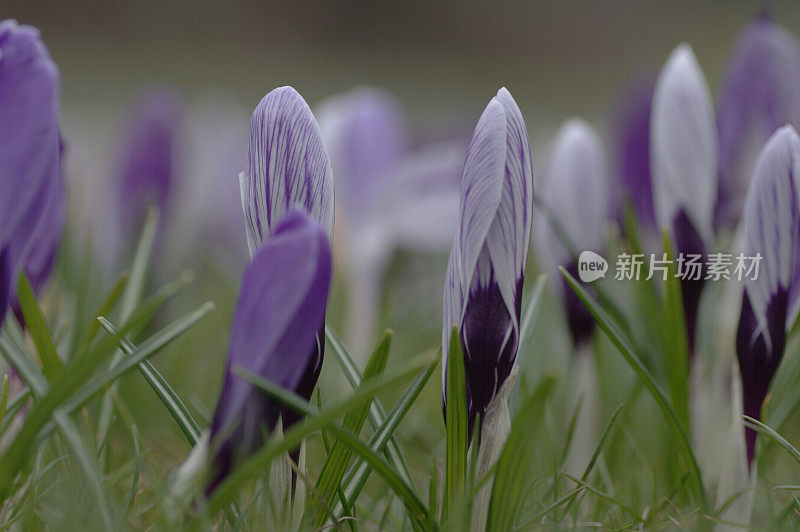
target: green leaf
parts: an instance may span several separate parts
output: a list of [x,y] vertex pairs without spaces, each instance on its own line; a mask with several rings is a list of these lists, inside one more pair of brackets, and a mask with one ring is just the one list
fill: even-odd
[[234,373],[238,374],[269,395],[306,416],[303,420],[284,433],[283,439],[276,441],[271,440],[260,450],[246,460],[223,480],[210,496],[208,503],[212,513],[216,513],[225,507],[234,497],[243,484],[261,474],[272,460],[284,453],[297,447],[308,434],[326,428],[333,432],[337,418],[371,401],[375,394],[388,387],[407,378],[423,366],[431,363],[430,357],[416,357],[386,371],[382,377],[371,382],[365,382],[354,394],[319,413],[303,399],[277,385],[241,368],[233,368]]
[[[395,404],[382,425],[376,429],[368,443],[369,448],[375,453],[381,453],[389,443],[397,427],[416,400],[433,373],[439,362],[438,358],[421,372],[407,388]],[[357,500],[371,472],[370,466],[362,459],[357,459],[344,479],[344,493],[346,498],[351,501]],[[336,511],[337,516],[341,516],[341,508],[337,506]],[[414,486],[409,481],[405,483]]]
[[[333,330],[326,326],[325,331],[326,337],[345,376],[353,389],[357,389],[361,383],[362,377],[361,373],[348,351]],[[383,452],[385,456],[394,466],[402,477],[408,484],[413,485],[406,459],[403,455],[399,445],[392,435]],[[371,403],[368,418],[373,430],[377,430],[384,422],[386,415],[380,399],[376,397]]]
[[547,399],[556,379],[549,377],[545,377],[534,393],[523,401],[518,412],[513,421],[509,435],[497,464],[488,513],[486,531],[504,531],[513,530],[519,512],[524,501],[525,489],[525,478],[535,449],[530,437],[537,429],[542,420]]
[[467,480],[468,416],[466,393],[466,380],[464,363],[458,331],[454,326],[450,339],[449,353],[446,366],[442,370],[446,372],[446,465],[442,519],[444,523],[454,519],[459,523],[453,523],[457,528],[463,516],[456,510],[462,508],[466,502]]
[[575,292],[593,316],[596,322],[619,351],[658,405],[664,415],[670,422],[679,436],[679,441],[690,461],[695,480],[695,491],[704,512],[708,513],[710,511],[700,469],[693,451],[688,434],[669,400],[656,381],[631,348],[629,343],[616,324],[577,281],[561,266],[560,271]]
[[668,233],[663,230],[663,240],[664,252],[667,256],[667,279],[665,283],[664,313],[663,317],[665,328],[663,337],[665,365],[672,403],[681,422],[688,432],[690,426],[689,409],[688,371],[689,349],[685,319],[684,315],[680,282],[676,274],[675,266],[673,262],[673,251]]
[[758,432],[767,436],[780,445],[800,464],[800,452],[778,433],[773,429],[756,419],[745,415],[744,417],[746,426]]
[[24,273],[20,273],[17,289],[18,299],[27,328],[32,338],[42,365],[43,372],[48,381],[52,382],[64,366],[58,356],[56,348],[43,316]]
[[114,285],[104,300],[93,315],[91,320],[77,344],[82,349],[87,349],[97,335],[100,330],[100,323],[95,319],[99,316],[108,316],[112,312],[123,293],[128,282],[129,276],[128,272],[122,272]]
[[[187,408],[172,387],[149,360],[145,359],[136,366],[140,372],[172,416],[193,448],[200,436],[200,428]],[[118,343],[123,352],[130,356],[136,352],[136,347],[130,342],[124,339]],[[98,320],[110,335],[115,335],[116,331],[113,325],[101,316]]]
[[[323,499],[325,504],[329,509],[334,503],[337,491],[351,456],[350,449],[337,439],[322,469],[316,485],[316,489]],[[386,366],[393,333],[388,329],[375,348],[365,368],[364,375],[366,382],[382,374]],[[350,412],[345,416],[343,427],[357,435],[360,431],[366,418],[371,403],[366,403],[361,407]],[[315,513],[315,523],[317,527],[323,526],[329,515],[321,504],[314,504],[311,511]]]

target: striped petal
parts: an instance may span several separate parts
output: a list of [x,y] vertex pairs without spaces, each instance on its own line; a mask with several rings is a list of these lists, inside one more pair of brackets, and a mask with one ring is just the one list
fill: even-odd
[[279,222],[254,256],[244,272],[231,328],[227,369],[220,398],[212,421],[211,436],[215,450],[214,475],[209,491],[238,463],[262,445],[264,432],[270,433],[283,413],[286,426],[285,409],[232,372],[238,365],[308,399],[312,390],[303,388],[315,385],[321,358],[320,331],[324,324],[324,316],[331,276],[331,255],[327,236],[321,227],[296,207]]
[[300,95],[292,87],[281,87],[270,92],[261,101],[252,114],[245,172],[240,177],[245,220],[251,256],[255,254],[265,238],[270,234],[270,228],[282,218],[292,207],[297,206],[304,210],[324,228],[330,240],[333,233],[333,178],[330,160],[323,144],[319,128],[309,107]]
[[651,158],[653,177],[653,193],[657,220],[660,225],[674,231],[673,226],[680,211],[684,211],[707,248],[711,246],[713,238],[713,214],[717,193],[716,159],[717,155],[717,144],[712,103],[707,83],[690,47],[684,43],[673,51],[658,78],[654,92],[651,122]]
[[746,26],[739,35],[736,46],[728,61],[720,94],[718,115],[720,188],[719,214],[724,225],[732,226],[738,221],[743,202],[759,151],[775,130],[787,123],[800,126],[800,61],[800,44],[795,37],[768,17],[762,15]]
[[[770,139],[759,157],[745,203],[742,221],[743,242],[742,251],[748,257],[761,256],[757,278],[746,277],[742,308],[737,336],[737,351],[742,377],[745,414],[758,418],[771,381],[783,354],[787,332],[797,318],[800,289],[800,138],[791,126],[785,126],[777,131]],[[752,460],[755,432],[747,430],[748,457]]]

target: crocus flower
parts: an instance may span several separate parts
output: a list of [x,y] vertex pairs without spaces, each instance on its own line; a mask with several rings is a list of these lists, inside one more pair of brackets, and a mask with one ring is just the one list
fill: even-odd
[[[670,231],[677,255],[704,255],[713,245],[713,215],[717,192],[717,142],[712,103],[708,86],[691,48],[683,43],[673,51],[658,77],[653,98],[651,122],[651,160],[653,196],[657,220],[660,226]],[[686,275],[681,278],[684,311],[689,341],[693,347],[696,315],[703,283],[702,274],[698,280]]]
[[[759,157],[745,202],[742,221],[743,241],[742,251],[745,257],[761,257],[758,273],[745,277],[745,286],[737,335],[737,353],[741,372],[744,413],[759,420],[761,407],[782,357],[788,332],[800,310],[800,139],[792,126],[785,126],[777,131],[766,144]],[[747,429],[746,436],[748,460],[752,461],[756,434],[753,430]]]
[[240,176],[241,195],[245,218],[248,246],[252,257],[270,232],[270,227],[279,220],[294,206],[299,206],[308,213],[322,226],[331,241],[333,233],[334,215],[334,197],[332,169],[316,120],[304,99],[291,86],[277,88],[265,95],[252,114],[245,170]]
[[[257,106],[251,117],[246,169],[239,177],[250,257],[254,257],[273,230],[274,226],[295,206],[307,214],[324,229],[330,246],[333,230],[334,204],[331,165],[315,119],[304,99],[292,87],[280,87],[268,93]],[[303,366],[304,373],[298,391],[303,397],[309,398],[320,374],[324,352],[324,322],[317,324],[317,340],[314,346],[314,356],[308,366]],[[283,417],[283,427],[290,427],[298,418],[297,414],[289,409]]]
[[511,372],[518,350],[521,296],[531,230],[533,190],[531,157],[527,132],[521,113],[510,93],[503,87],[488,104],[478,122],[468,149],[463,171],[460,193],[460,226],[452,247],[446,277],[443,301],[443,395],[446,396],[447,347],[453,326],[459,330],[465,365],[470,428],[478,412],[482,415]]
[[126,239],[136,238],[141,230],[141,226],[148,208],[155,204],[160,210],[163,218],[167,217],[175,182],[175,147],[183,106],[182,99],[170,89],[160,87],[148,91],[141,96],[132,108],[125,124],[125,134],[119,158],[119,198],[122,236]]
[[629,200],[641,227],[650,232],[656,230],[656,223],[653,203],[650,152],[650,122],[654,83],[654,79],[647,78],[640,81],[630,87],[621,99],[614,117],[614,148],[616,171],[621,191],[621,200]]
[[19,271],[25,261],[41,252],[43,248],[33,248],[47,210],[54,207],[61,185],[59,114],[59,73],[36,29],[29,26],[19,26],[15,20],[0,21],[0,324],[14,295]]
[[[587,250],[602,254],[605,248],[604,229],[610,215],[609,180],[605,160],[599,138],[591,126],[581,119],[571,119],[562,126],[556,136],[552,152],[538,191],[540,202],[547,213],[538,215],[536,243],[541,257],[554,280],[559,283],[571,333],[577,347],[590,339],[594,321],[591,315],[563,278],[558,272],[558,266],[564,266],[574,277],[578,277],[576,262],[578,257],[573,255]],[[566,246],[563,237],[572,249]]]
[[767,14],[762,14],[745,27],[738,37],[736,46],[728,61],[720,92],[718,117],[720,190],[717,208],[718,222],[722,227],[732,227],[738,222],[744,198],[757,156],[763,145],[775,130],[787,123],[800,127],[800,63],[800,44],[794,36],[776,23]]
[[316,362],[320,330],[324,325],[324,316],[331,276],[331,259],[330,248],[325,231],[302,210],[295,208],[279,221],[264,239],[243,274],[231,329],[226,373],[221,394],[212,420],[210,437],[213,451],[212,479],[208,488],[209,492],[239,463],[263,445],[265,436],[274,430],[280,417],[285,421],[289,417],[289,410],[232,372],[238,366],[307,398],[311,395],[307,380]]

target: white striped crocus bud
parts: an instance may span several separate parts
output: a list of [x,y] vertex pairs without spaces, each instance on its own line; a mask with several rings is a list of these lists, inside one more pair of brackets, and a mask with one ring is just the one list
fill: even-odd
[[[668,228],[674,243],[675,253],[688,257],[692,255],[704,256],[711,248],[714,239],[713,218],[717,195],[717,138],[711,97],[707,83],[691,48],[683,43],[673,51],[659,75],[654,92],[651,117],[651,163],[653,195],[657,221],[661,228]],[[696,316],[705,271],[696,279],[694,275],[681,276],[684,311],[689,342],[693,347]]]
[[333,235],[334,213],[334,198],[333,175],[329,157],[322,140],[319,127],[308,105],[296,90],[289,86],[277,88],[265,95],[252,114],[245,170],[240,176],[240,183],[249,251],[252,258],[272,228],[295,205],[308,213],[325,231],[330,242]]
[[566,122],[557,133],[549,160],[537,191],[540,204],[546,212],[539,210],[537,214],[535,242],[540,259],[553,281],[559,283],[569,326],[575,345],[579,346],[590,339],[594,321],[591,315],[557,270],[562,265],[573,277],[578,278],[577,256],[572,256],[588,250],[602,255],[605,249],[604,229],[610,215],[610,204],[609,181],[605,159],[599,138],[591,126],[582,119],[574,118]]
[[521,297],[532,223],[532,166],[527,130],[519,108],[509,92],[503,87],[487,106],[477,124],[467,152],[460,189],[460,223],[451,252],[445,282],[443,308],[443,395],[446,396],[447,347],[453,326],[459,330],[465,365],[470,428],[477,413],[483,418],[487,407],[508,377],[514,364],[518,350]]
[[[755,258],[758,270],[745,277],[745,285],[737,336],[737,354],[741,373],[744,414],[759,420],[761,407],[783,354],[787,333],[797,317],[800,306],[800,138],[792,126],[785,126],[774,133],[759,156],[744,206],[742,221],[743,240],[742,251],[745,257]],[[752,429],[746,429],[747,457],[752,463],[756,434]]]

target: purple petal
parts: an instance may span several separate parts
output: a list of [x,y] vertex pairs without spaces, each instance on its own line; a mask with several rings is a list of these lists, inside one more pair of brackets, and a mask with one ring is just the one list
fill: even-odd
[[39,31],[29,26],[20,26],[13,20],[0,21],[0,323],[13,295],[18,272],[37,227],[53,185],[60,177],[60,138],[58,122],[59,104],[59,76],[57,68],[39,37]]
[[272,235],[266,238],[244,272],[231,329],[226,375],[219,401],[212,422],[211,435],[216,451],[214,463],[215,473],[209,491],[218,484],[237,462],[247,457],[263,444],[263,433],[271,431],[285,409],[232,372],[234,367],[240,366],[290,390],[309,398],[321,365],[321,340],[318,334],[324,325],[324,316],[331,276],[331,254],[325,231],[300,210],[294,207],[275,227]]
[[119,158],[119,201],[123,230],[125,238],[136,238],[148,208],[154,204],[161,210],[162,219],[168,217],[172,194],[175,187],[177,134],[183,111],[183,102],[177,94],[168,88],[155,88],[141,95],[131,110],[125,126],[126,130]]
[[646,228],[653,230],[656,226],[652,192],[650,154],[650,127],[651,107],[655,80],[647,79],[636,84],[625,93],[615,116],[614,127],[616,166],[623,199],[629,199],[640,223]]
[[406,146],[406,127],[402,109],[394,96],[385,91],[362,87],[329,99],[319,106],[318,116],[323,139],[330,155],[334,171],[337,195],[347,217],[354,223],[367,210],[388,179],[390,173],[400,161]]
[[311,215],[324,228],[330,240],[333,234],[334,200],[332,169],[317,123],[309,107],[300,95],[292,87],[281,87],[270,92],[263,98],[254,111],[251,118],[246,167],[242,177],[242,201],[244,208],[249,247],[252,256],[270,232],[271,226],[276,223],[294,206],[299,206]]
[[732,227],[738,220],[758,152],[769,137],[775,130],[787,123],[800,126],[800,55],[800,45],[793,35],[767,17],[762,16],[754,20],[742,30],[727,65],[720,93],[718,120],[720,151],[719,156],[720,190],[719,213],[721,222]]
[[653,193],[657,219],[660,226],[670,228],[678,211],[683,209],[706,245],[710,247],[713,237],[713,211],[717,194],[716,159],[717,155],[716,138],[712,102],[706,81],[690,47],[684,43],[673,51],[658,78],[654,92],[651,122],[651,158],[653,177]]

